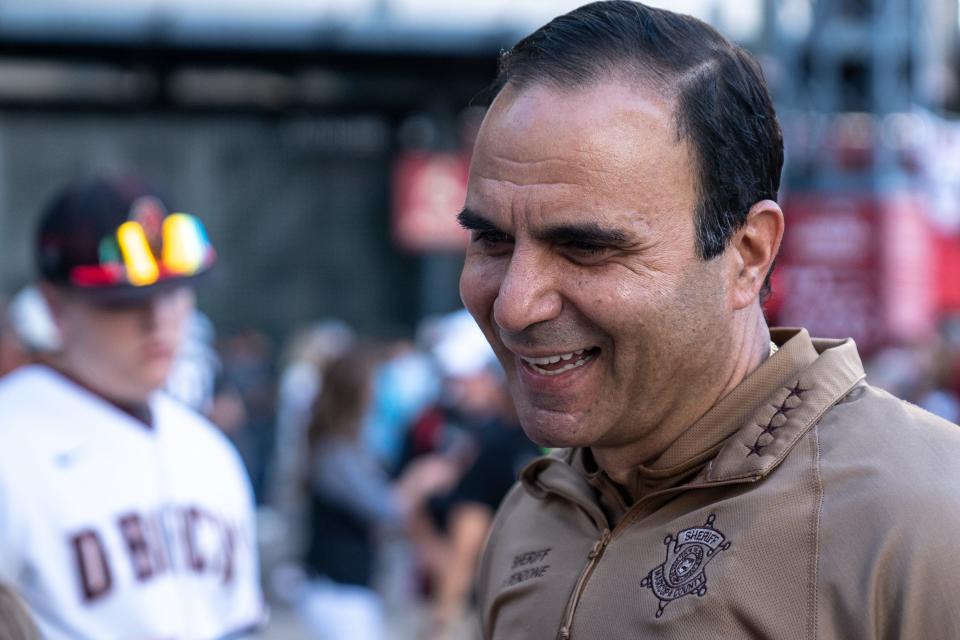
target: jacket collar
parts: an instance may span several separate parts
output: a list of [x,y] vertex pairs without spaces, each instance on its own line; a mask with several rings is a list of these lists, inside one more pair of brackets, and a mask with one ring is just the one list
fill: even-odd
[[[804,330],[792,330],[793,336],[788,343],[799,339],[812,346],[817,357],[814,361],[783,377],[777,388],[755,405],[748,418],[732,435],[706,469],[704,480],[724,482],[737,479],[759,479],[770,473],[786,456],[799,439],[821,418],[826,411],[849,393],[866,376],[853,340],[811,340]],[[787,334],[775,331],[775,338]]]
[[606,513],[614,519],[634,501],[649,493],[675,487],[694,479],[709,483],[726,483],[738,480],[756,480],[766,475],[779,464],[804,433],[834,404],[845,396],[865,375],[853,340],[812,340],[804,329],[773,329],[770,336],[780,350],[765,361],[678,438],[659,458],[647,465],[638,466],[631,474],[625,487],[616,485],[596,466],[589,451],[583,449],[561,450],[531,463],[521,474],[521,481],[535,497],[551,492],[592,510],[597,510],[597,493]]

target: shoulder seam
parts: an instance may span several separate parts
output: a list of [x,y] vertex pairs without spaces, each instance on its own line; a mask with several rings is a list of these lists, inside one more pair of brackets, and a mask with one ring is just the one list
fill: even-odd
[[812,520],[811,529],[813,551],[811,560],[810,573],[811,586],[810,590],[809,613],[810,629],[807,637],[812,640],[816,640],[818,633],[819,594],[818,590],[819,582],[820,532],[824,498],[823,482],[820,467],[821,449],[819,439],[819,425],[817,422],[811,430],[811,445],[813,457],[813,473],[815,509]]

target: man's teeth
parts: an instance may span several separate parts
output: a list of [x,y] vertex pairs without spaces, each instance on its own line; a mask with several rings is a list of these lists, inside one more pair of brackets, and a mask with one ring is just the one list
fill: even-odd
[[575,356],[579,356],[583,354],[585,350],[582,349],[574,352],[557,355],[535,358],[521,357],[530,364],[539,365],[554,364],[559,362],[562,360],[567,361],[571,359]]
[[[541,374],[546,375],[557,375],[581,366],[593,358],[593,354],[585,354],[586,349],[582,349],[577,351],[568,353],[537,358],[530,358],[521,356],[522,360],[530,364],[532,369]],[[548,370],[542,368],[542,365],[552,365],[564,361],[574,360],[576,358],[574,362],[565,365],[557,369]]]

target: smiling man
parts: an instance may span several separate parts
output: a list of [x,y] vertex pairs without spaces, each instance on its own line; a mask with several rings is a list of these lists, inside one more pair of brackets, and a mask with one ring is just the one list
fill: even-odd
[[[696,19],[619,0],[589,4],[544,26],[503,55],[496,95],[477,137],[462,223],[471,233],[460,293],[504,366],[523,427],[532,440],[560,450],[529,465],[501,507],[487,546],[477,587],[486,638],[657,638],[942,637],[943,629],[960,629],[960,609],[947,595],[960,587],[960,573],[941,559],[953,556],[960,511],[948,488],[959,483],[960,430],[867,385],[853,341],[812,340],[804,330],[767,330],[761,304],[784,230],[784,217],[776,202],[783,156],[780,129],[758,65],[748,54]],[[945,526],[923,525],[937,515]]]
[[217,428],[158,390],[165,384],[194,304],[193,284],[214,266],[215,253],[198,218],[185,213],[169,213],[158,191],[147,180],[90,178],[66,186],[47,206],[40,221],[36,252],[41,288],[60,333],[60,347],[47,364],[23,367],[0,382],[0,581],[20,592],[46,639],[143,638],[214,639],[251,632],[262,619],[252,495],[240,458]]

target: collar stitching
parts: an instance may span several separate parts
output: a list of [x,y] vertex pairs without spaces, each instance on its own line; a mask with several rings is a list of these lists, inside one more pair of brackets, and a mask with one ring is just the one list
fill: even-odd
[[[802,395],[810,389],[803,389],[798,381],[791,387],[785,387],[790,392],[779,405],[776,404],[770,405],[777,410],[771,417],[766,425],[761,423],[756,425],[762,429],[751,446],[749,443],[744,445],[748,450],[746,457],[753,455],[761,456],[763,449],[768,445],[760,445],[760,439],[765,435],[774,436],[774,432],[786,424],[788,418],[787,414],[799,408],[800,404],[788,407],[787,403],[791,398],[796,397],[802,401]],[[773,421],[780,416],[784,416],[784,422],[776,426]]]
[[[828,410],[835,405],[838,400],[844,397],[858,384],[866,377],[862,373],[856,377],[851,379],[833,401],[825,404],[809,417],[804,417],[802,427],[790,436],[792,442],[782,450],[775,458],[768,461],[759,468],[752,468],[740,473],[736,473],[718,478],[708,479],[707,484],[719,483],[724,484],[740,481],[756,482],[764,477],[783,460],[792,448],[793,444],[815,424],[819,421]],[[800,389],[800,393],[811,389]],[[711,472],[714,465],[710,465]]]

